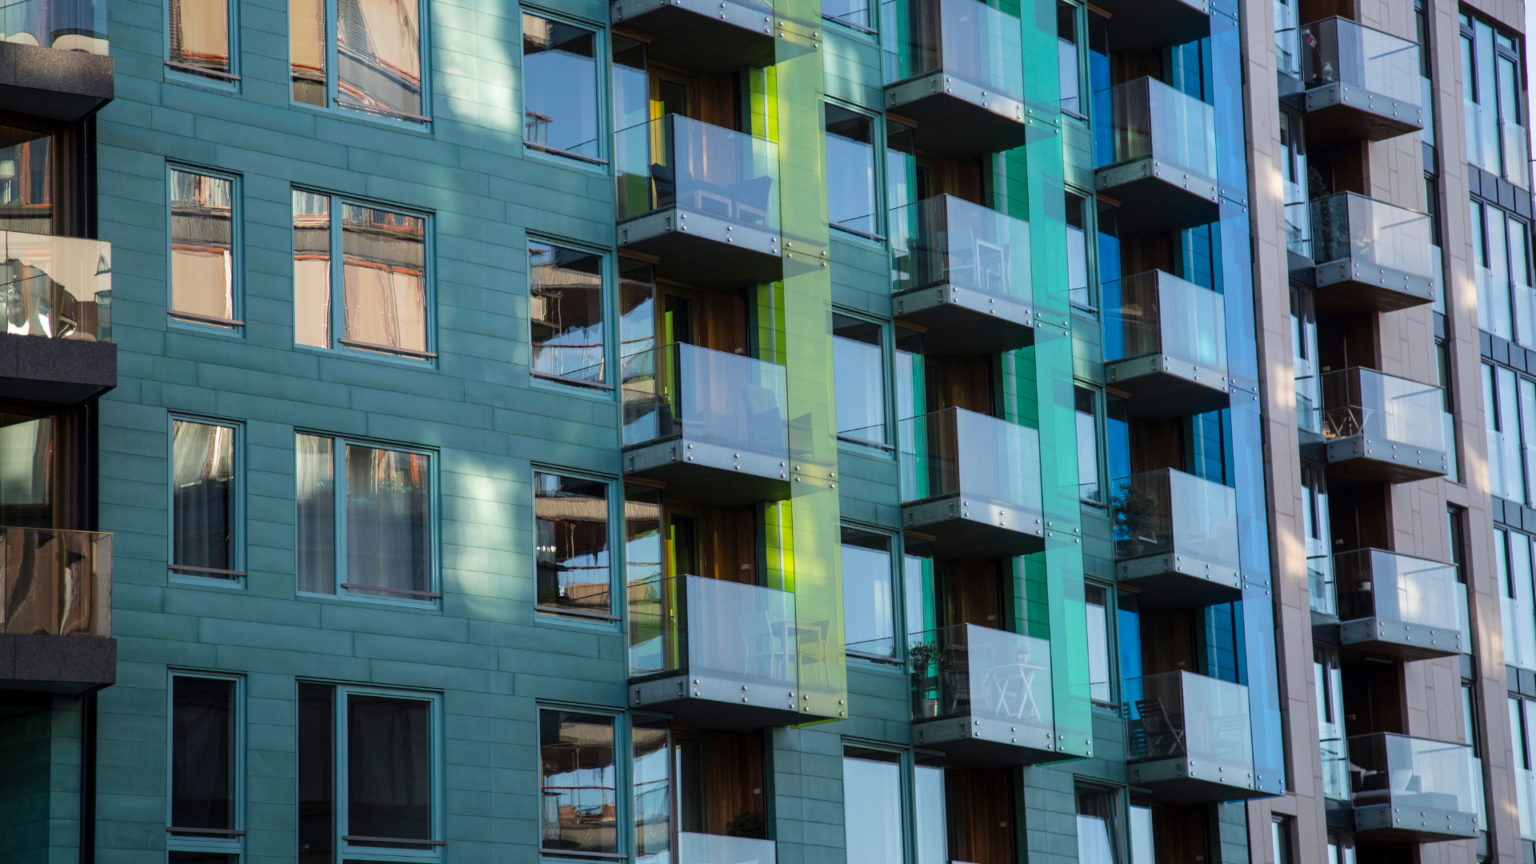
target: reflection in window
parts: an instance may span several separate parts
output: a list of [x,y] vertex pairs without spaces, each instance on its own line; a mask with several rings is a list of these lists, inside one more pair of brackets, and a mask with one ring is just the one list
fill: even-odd
[[322,107],[326,107],[328,57],[327,45],[326,0],[289,0],[290,65],[291,69],[292,99],[296,102]]
[[822,17],[840,22],[867,31],[871,29],[870,12],[870,5],[868,0],[827,0],[821,4]]
[[671,776],[672,754],[667,720],[636,718],[632,722],[632,790],[634,813],[635,849],[636,860],[642,864],[669,864],[671,849],[671,831],[674,791]]
[[1109,648],[1109,616],[1106,588],[1089,584],[1086,588],[1086,608],[1089,686],[1090,697],[1094,702],[1111,703]]
[[1085,310],[1093,310],[1093,305],[1088,272],[1088,254],[1085,219],[1085,198],[1068,193],[1065,197],[1065,211],[1068,269],[1069,300],[1072,305]]
[[1100,504],[1106,503],[1100,487],[1099,456],[1099,440],[1096,410],[1096,395],[1094,391],[1074,386],[1076,435],[1080,500],[1091,503]]
[[167,65],[178,71],[194,73],[217,79],[228,79],[232,73],[230,43],[230,9],[228,0],[169,0],[169,53]]
[[53,137],[13,127],[0,126],[0,230],[44,235],[53,234]]
[[882,330],[881,325],[834,313],[833,320],[837,435],[843,439],[883,445],[887,442]]
[[1061,106],[1062,112],[1080,116],[1085,115],[1080,96],[1080,80],[1078,58],[1078,46],[1077,6],[1057,0],[1058,54]]
[[192,836],[197,830],[214,831],[235,829],[235,757],[236,751],[235,703],[236,681],[229,679],[205,678],[177,675],[172,680],[170,827],[192,829],[186,836]]
[[625,358],[656,348],[657,306],[653,267],[650,263],[621,257],[618,262],[620,305],[620,357]]
[[539,712],[541,780],[541,849],[548,853],[580,854],[585,853],[611,854],[618,851],[618,812],[614,717],[546,709]]
[[615,130],[622,130],[648,122],[651,118],[651,82],[648,65],[646,43],[614,34],[610,37],[612,42],[613,108]]
[[0,412],[0,526],[46,528],[54,526],[53,509],[53,488],[58,457],[54,442],[55,419],[51,417],[38,417]]
[[829,103],[825,106],[829,221],[831,225],[868,235],[878,235],[873,118]]
[[530,240],[529,251],[532,370],[535,375],[591,385],[606,383],[602,264],[601,255]]
[[661,528],[662,515],[661,490],[645,486],[631,486],[626,489],[625,518],[625,550],[626,584],[630,585],[662,578],[664,549]]
[[192,575],[225,578],[236,575],[235,556],[236,509],[235,490],[235,429],[231,426],[175,420],[173,424],[173,529],[172,570]]
[[889,536],[846,527],[842,528],[841,556],[845,639],[849,652],[887,658],[895,657],[895,612],[893,606],[892,567]]
[[1131,864],[1142,864],[1156,861],[1152,810],[1149,804],[1133,802],[1128,808],[1128,834]]
[[[338,106],[383,117],[418,122],[430,119],[424,116],[420,6],[417,0],[335,0],[336,21],[329,21],[326,0],[293,0],[289,7],[291,75],[294,101],[325,107],[332,101]],[[328,31],[334,35],[334,47],[327,39]]]
[[295,188],[292,192],[293,206],[294,290],[295,344],[324,348],[331,347],[331,311],[330,296],[331,271],[330,196]]
[[335,502],[334,442],[331,438],[300,434],[297,438],[297,571],[299,592],[335,593],[335,551],[336,535]]
[[843,790],[847,864],[891,864],[905,860],[900,761],[897,754],[846,748],[843,763]]
[[913,771],[916,859],[915,864],[949,864],[949,846],[947,836],[947,825],[944,770],[941,763],[915,765]]
[[537,605],[551,611],[610,617],[612,606],[610,597],[611,571],[609,524],[608,483],[535,471],[534,480],[536,534]]
[[235,325],[234,268],[234,183],[232,179],[172,168],[169,173],[171,220],[171,310],[173,317],[224,326]]
[[523,95],[525,119],[524,143],[539,149],[596,160],[600,155],[598,137],[598,86],[596,55],[596,36],[594,31],[535,15],[523,13]]

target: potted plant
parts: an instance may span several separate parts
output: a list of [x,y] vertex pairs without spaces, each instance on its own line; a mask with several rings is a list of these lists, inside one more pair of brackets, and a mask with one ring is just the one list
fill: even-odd
[[938,717],[940,705],[939,677],[942,654],[941,647],[935,642],[920,642],[909,646],[908,659],[911,668],[914,705],[918,717]]
[[1127,554],[1133,556],[1143,554],[1148,544],[1156,545],[1157,540],[1154,528],[1160,515],[1160,506],[1157,500],[1147,492],[1127,481],[1120,484],[1119,491],[1112,499],[1112,518],[1116,536],[1124,539],[1128,547]]

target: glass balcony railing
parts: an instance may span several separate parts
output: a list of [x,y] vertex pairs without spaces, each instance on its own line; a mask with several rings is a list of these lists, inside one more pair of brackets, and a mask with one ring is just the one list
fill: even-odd
[[[1349,738],[1352,785],[1357,829],[1401,830],[1406,834],[1472,836],[1476,830],[1476,801],[1473,787],[1471,749],[1468,745],[1414,738],[1390,733],[1377,733]],[[1361,811],[1368,808],[1381,813],[1380,822]]]
[[1322,381],[1324,400],[1324,437],[1330,440],[1359,436],[1404,448],[1444,453],[1445,449],[1443,414],[1443,394],[1440,388],[1389,375],[1360,366],[1323,374]]
[[1320,739],[1320,754],[1325,798],[1349,802],[1351,796],[1350,779],[1347,743],[1344,739],[1334,737]]
[[939,0],[935,3],[912,0],[884,0],[881,5],[885,81],[894,83],[942,71],[951,84],[959,81],[994,95],[1020,102],[1024,93],[1022,67],[1018,60],[1022,52],[1022,30],[1019,18],[975,0]]
[[[1131,409],[1140,416],[1145,408],[1171,415],[1198,413],[1226,404],[1225,299],[1219,294],[1161,271],[1149,271],[1104,284],[1104,355],[1106,362],[1122,364],[1108,374],[1117,387],[1133,391]],[[1137,396],[1145,396],[1157,405],[1137,405]],[[1149,363],[1128,363],[1144,357]],[[1140,380],[1147,381],[1142,388],[1135,384]]]
[[785,367],[755,359],[696,346],[676,343],[627,356],[621,361],[623,402],[623,443],[626,448],[679,437],[736,451],[749,450],[781,461],[788,458],[788,417]]
[[959,625],[909,635],[908,655],[911,674],[912,715],[915,722],[968,717],[972,725],[1005,724],[1015,732],[1008,737],[1037,750],[1050,746],[1054,731],[1050,643],[1046,640],[974,625]]
[[779,218],[776,143],[674,114],[622,130],[615,135],[615,159],[618,178],[618,220],[622,222],[652,212],[671,208],[737,225],[778,232]]
[[1113,483],[1114,493],[1111,504],[1116,561],[1170,553],[1235,572],[1239,566],[1235,493],[1231,488],[1171,468],[1132,476]]
[[756,838],[686,832],[677,832],[678,864],[776,864],[776,841]]
[[1491,107],[1485,109],[1483,105],[1463,97],[1464,127],[1467,140],[1467,162],[1497,176],[1502,173],[1501,144],[1497,111]]
[[1038,512],[1042,506],[1038,430],[959,408],[951,408],[900,421],[902,500],[906,503],[960,494],[978,501]]
[[1127,762],[1134,763],[1177,758],[1190,762],[1202,780],[1221,779],[1241,787],[1252,788],[1253,759],[1247,686],[1182,671],[1147,676],[1141,679],[1141,698],[1126,704]]
[[1384,299],[1387,305],[1373,306],[1387,311],[1432,301],[1435,270],[1430,220],[1426,215],[1350,193],[1341,193],[1312,201],[1313,245],[1320,286],[1318,304],[1341,300],[1322,286],[1340,283],[1361,283],[1408,296]]
[[8,334],[110,342],[111,244],[96,240],[5,232],[0,232],[0,275],[6,327]]
[[1464,587],[1456,580],[1456,566],[1368,548],[1334,555],[1334,566],[1339,612],[1345,644],[1368,642],[1380,647],[1393,646],[1435,656],[1447,656],[1460,653],[1463,637],[1457,602],[1458,591],[1465,603]]
[[1338,616],[1338,606],[1331,560],[1326,557],[1313,557],[1307,559],[1309,598],[1309,607],[1311,611],[1334,616]]
[[824,659],[828,629],[799,626],[796,621],[794,594],[764,587],[688,575],[629,583],[627,590],[630,677],[637,678],[682,671],[692,675],[713,675],[746,685],[772,685],[778,697],[797,687],[800,654]]
[[949,195],[942,195],[890,210],[890,234],[892,253],[892,292],[900,294],[934,286],[946,285],[1027,303],[1032,295],[1029,223]]
[[1360,107],[1365,108],[1373,99],[1381,101],[1374,106],[1377,110],[1399,114],[1402,120],[1418,127],[1417,109],[1421,109],[1420,61],[1418,44],[1361,25],[1351,20],[1332,17],[1303,26],[1302,42],[1309,47],[1303,53],[1303,83],[1309,90],[1341,83],[1347,89],[1360,91]]
[[1482,760],[1472,755],[1469,747],[1469,771],[1472,781],[1473,794],[1476,813],[1476,826],[1479,831],[1487,831],[1487,809],[1483,773]]
[[0,40],[14,43],[101,55],[109,54],[107,31],[107,4],[101,0],[20,0],[6,5],[0,13]]
[[22,635],[82,636],[111,637],[112,534],[82,531],[5,527],[0,529],[0,626],[0,633]]
[[1216,162],[1214,111],[1211,105],[1150,77],[1144,77],[1114,87],[1108,94],[1112,133],[1112,146],[1096,154],[1098,166],[1105,167],[1150,157],[1184,172],[1198,175],[1213,183],[1217,171]]

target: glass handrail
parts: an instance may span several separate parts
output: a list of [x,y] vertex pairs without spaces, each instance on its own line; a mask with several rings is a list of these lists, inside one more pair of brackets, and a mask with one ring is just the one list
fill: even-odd
[[1349,738],[1352,779],[1352,797],[1356,807],[1382,805],[1419,810],[1438,810],[1472,814],[1476,812],[1470,762],[1471,749],[1468,745],[1423,739],[1388,733],[1377,733]]
[[776,143],[674,114],[662,118],[625,129],[615,133],[615,160],[618,188],[617,206],[619,222],[659,210],[673,208],[749,227],[778,231],[779,219]]
[[1106,362],[1152,355],[1161,355],[1225,375],[1227,365],[1225,349],[1225,309],[1222,295],[1161,271],[1149,271],[1104,284],[1104,354]]
[[676,343],[626,356],[620,361],[623,410],[623,442],[626,447],[686,436],[691,440],[712,443],[737,451],[748,450],[782,460],[788,459],[788,416],[785,367],[756,359],[686,344]]
[[[1048,732],[1053,728],[1052,677],[1049,640],[973,625],[958,625],[908,635],[908,661],[911,677],[912,712],[914,720],[966,717],[1029,725]],[[1042,739],[1029,738],[1028,744],[1038,747]]]
[[1340,619],[1345,621],[1369,618],[1394,623],[1419,625],[1451,631],[1460,628],[1456,598],[1459,589],[1465,602],[1464,588],[1456,580],[1456,566],[1375,549],[1364,549],[1334,555],[1334,566]]
[[1303,82],[1308,89],[1341,83],[1418,108],[1421,98],[1419,45],[1343,18],[1332,17],[1303,26]]
[[949,195],[942,195],[891,209],[889,230],[892,255],[892,293],[900,293],[940,285],[948,285],[1027,302],[1032,295],[1029,223]]
[[106,3],[95,0],[22,0],[5,4],[0,11],[0,40],[58,50],[104,55],[109,53]]
[[763,684],[796,687],[798,654],[824,658],[831,622],[811,623],[796,621],[795,594],[770,588],[691,575],[631,582],[627,587],[630,673],[633,677],[683,670],[693,673],[710,672]]
[[1111,505],[1116,560],[1173,552],[1195,558],[1204,563],[1238,570],[1240,562],[1237,540],[1237,519],[1235,493],[1232,488],[1172,469],[1165,469],[1116,480]]
[[1422,450],[1446,452],[1442,389],[1361,367],[1354,367],[1325,374],[1323,378],[1324,404],[1324,437],[1330,440],[1359,436]]
[[[1181,757],[1199,763],[1241,767],[1250,772],[1253,764],[1248,692],[1246,686],[1188,672],[1154,674],[1140,679],[1141,697],[1124,705],[1127,733],[1127,760],[1135,762]],[[1230,778],[1237,784],[1244,774]]]
[[1213,106],[1150,77],[1144,77],[1114,87],[1109,92],[1108,99],[1111,112],[1112,152],[1096,154],[1099,168],[1150,157],[1213,180],[1216,175],[1215,127]]
[[885,83],[894,83],[942,70],[946,76],[972,84],[986,92],[1020,101],[1023,93],[1023,73],[1018,59],[1022,54],[1022,29],[1019,17],[975,0],[938,0],[929,3],[918,0],[884,0],[881,5]]
[[27,635],[84,636],[111,637],[112,534],[83,531],[0,526],[0,619],[0,633]]
[[959,494],[971,498],[1039,512],[1042,502],[1038,430],[959,408],[951,408],[900,421],[900,454],[903,503]]
[[1352,193],[1340,193],[1312,201],[1313,243],[1318,266],[1347,259],[1357,265],[1388,269],[1426,279],[1433,279],[1434,265],[1429,216]]

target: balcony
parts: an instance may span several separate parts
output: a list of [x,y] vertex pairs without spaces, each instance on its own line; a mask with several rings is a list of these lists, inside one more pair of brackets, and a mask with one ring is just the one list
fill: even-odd
[[1219,218],[1214,118],[1212,106],[1151,78],[1142,78],[1116,86],[1104,96],[1109,102],[1111,148],[1096,154],[1099,165],[1096,176],[1097,190],[1121,203],[1117,216],[1121,230],[1134,234],[1155,235],[1206,224]]
[[20,0],[6,5],[0,17],[0,104],[5,111],[70,123],[89,115],[114,97],[114,68],[107,37],[107,4],[91,0]]
[[1347,483],[1403,483],[1446,475],[1448,468],[1442,390],[1358,366],[1325,374],[1322,378],[1324,407],[1323,428],[1330,478]]
[[1143,677],[1137,688],[1128,680],[1128,689],[1140,689],[1140,696],[1124,705],[1129,783],[1149,788],[1157,801],[1172,804],[1211,803],[1255,798],[1267,794],[1255,790],[1248,694],[1246,686],[1187,672],[1172,672]]
[[1105,284],[1104,344],[1106,382],[1128,393],[1128,412],[1135,416],[1165,419],[1203,413],[1229,406],[1225,343],[1225,309],[1222,295],[1160,271],[1150,271]]
[[0,274],[6,329],[0,336],[0,397],[52,403],[77,404],[116,386],[116,347],[110,341],[111,245],[102,241],[0,231]]
[[651,36],[646,48],[648,61],[668,64],[712,76],[726,75],[742,68],[772,66],[775,61],[773,5],[765,0],[616,0],[610,7],[610,24]]
[[668,495],[707,505],[735,507],[788,498],[790,489],[785,367],[747,357],[684,344],[673,344],[628,356],[621,361],[623,417],[623,466],[626,476],[639,476],[667,483]]
[[794,594],[784,591],[690,575],[631,583],[627,588],[631,708],[670,712],[677,723],[713,729],[757,729],[821,719],[800,712],[799,669],[819,670],[830,660],[827,644],[831,621],[811,626],[797,624]]
[[1044,550],[1038,430],[957,408],[952,408],[904,420],[900,424],[900,459],[904,528],[932,535],[935,556],[981,560],[1018,556]]
[[1341,193],[1311,202],[1317,309],[1331,311],[1370,311],[1389,312],[1433,302],[1435,267],[1429,216],[1350,193]]
[[772,840],[678,831],[677,836],[678,864],[776,864],[776,843]]
[[773,142],[676,115],[621,130],[615,136],[619,248],[656,257],[655,276],[703,288],[715,288],[774,281],[782,277],[777,176],[778,154]]
[[1350,737],[1349,745],[1352,797],[1356,830],[1363,838],[1395,842],[1424,842],[1470,838],[1477,836],[1477,807],[1472,775],[1471,748],[1466,745],[1440,742],[1386,733]]
[[990,355],[1033,345],[1031,300],[1032,290],[1029,225],[1025,222],[945,194],[891,210],[890,218],[894,317],[925,327],[925,351],[939,355],[964,356]]
[[881,4],[885,65],[885,109],[915,122],[915,146],[920,150],[959,160],[1012,149],[1026,143],[1026,118],[1022,98],[1022,32],[1019,18],[974,0],[886,0]]
[[1302,51],[1308,135],[1327,141],[1381,141],[1422,129],[1424,121],[1418,44],[1334,16],[1302,27],[1302,41],[1310,47]]
[[24,528],[0,528],[0,659],[0,690],[25,690],[77,695],[115,683],[116,643],[111,637],[112,535],[82,531]]
[[1241,600],[1235,490],[1170,468],[1118,480],[1111,504],[1117,578],[1120,584],[1139,588],[1138,604],[1149,609],[1205,606]]
[[1094,5],[1111,15],[1109,30],[1110,45],[1114,50],[1138,54],[1161,48],[1187,44],[1209,35],[1209,3],[1205,0],[1105,0]]
[[960,625],[911,635],[909,641],[914,746],[944,751],[947,763],[974,767],[995,768],[1056,760],[1049,641],[974,625]]
[[[1341,642],[1407,661],[1459,655],[1469,634],[1463,633],[1460,615],[1465,608],[1465,587],[1457,581],[1455,566],[1373,549],[1367,549],[1334,555],[1334,564]],[[1457,592],[1462,593],[1462,603],[1457,603]]]

